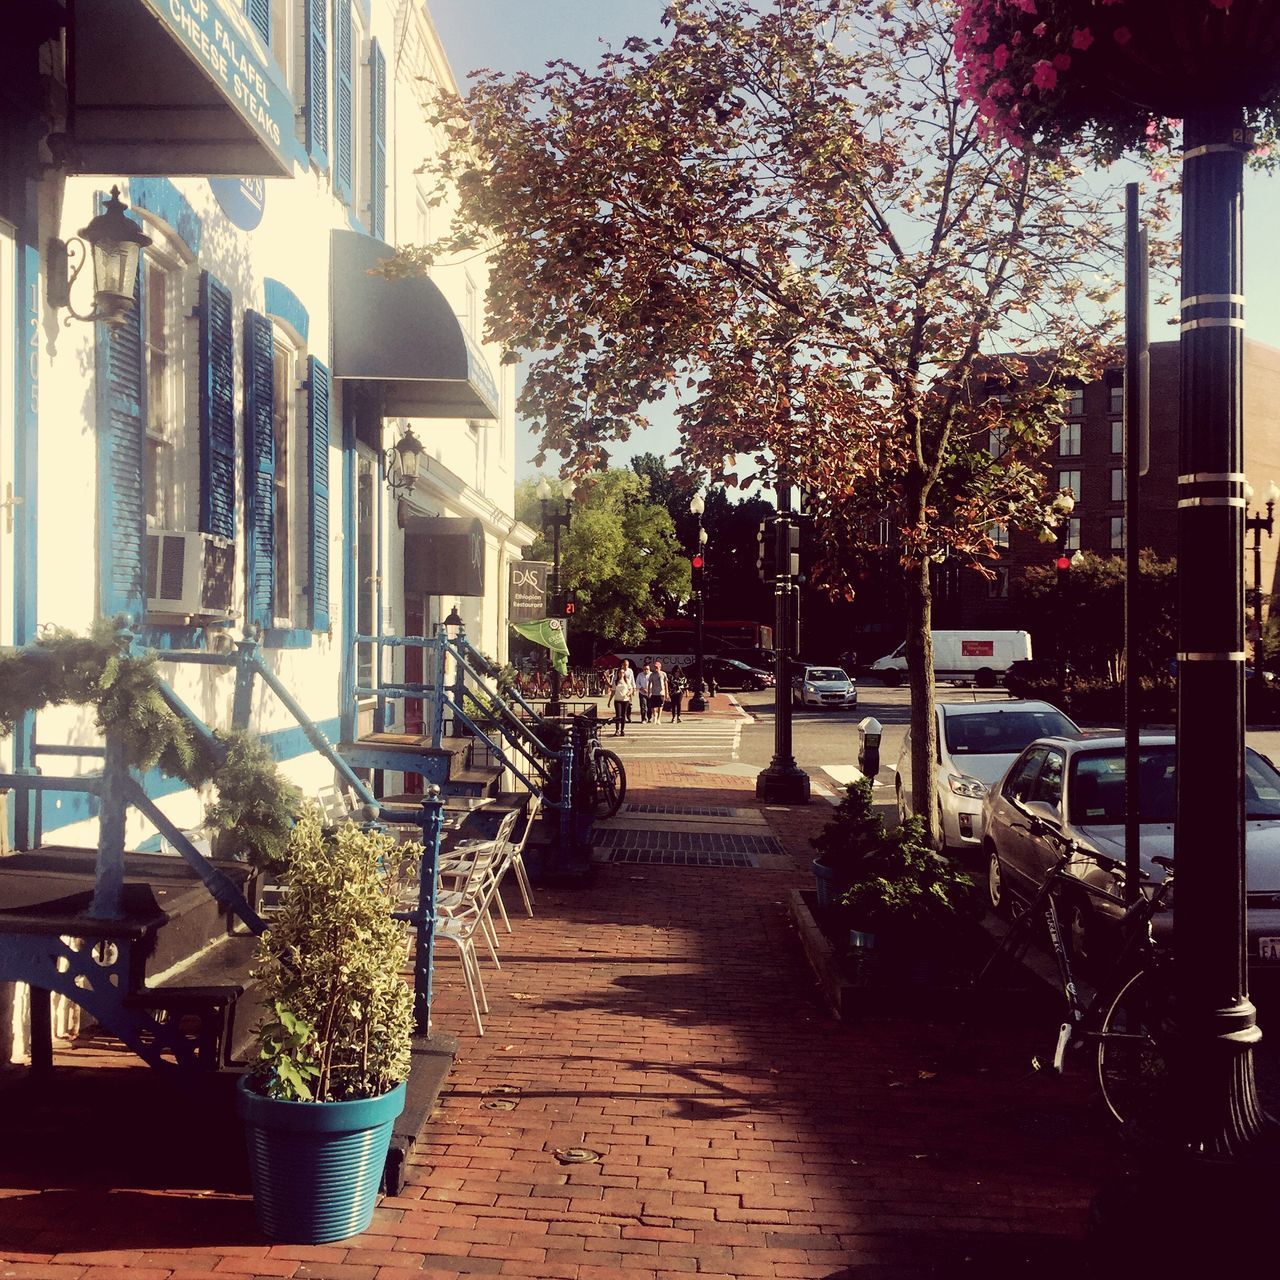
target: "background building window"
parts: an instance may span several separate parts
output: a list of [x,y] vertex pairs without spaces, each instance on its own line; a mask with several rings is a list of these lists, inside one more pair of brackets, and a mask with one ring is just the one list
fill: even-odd
[[271,9],[271,53],[282,73],[287,86],[292,90],[294,85],[293,68],[294,63],[293,28],[294,5],[293,0],[274,0]]
[[1111,502],[1120,502],[1124,500],[1125,494],[1125,474],[1123,468],[1113,468],[1111,472]]
[[423,191],[419,188],[416,193],[415,224],[415,242],[420,245],[428,244],[431,239],[431,208]]
[[1007,599],[1009,595],[1009,570],[1007,566],[997,566],[994,570],[994,577],[987,581],[987,599]]
[[1112,415],[1123,415],[1124,403],[1124,388],[1122,383],[1109,386],[1109,410]]
[[1123,422],[1114,420],[1111,424],[1111,454],[1123,454],[1124,442]]
[[1074,516],[1069,519],[1068,532],[1065,547],[1066,551],[1075,551],[1081,549],[1081,525],[1080,518]]
[[1059,470],[1058,475],[1058,490],[1070,490],[1074,498],[1079,501],[1082,495],[1081,488],[1082,471],[1077,469]]
[[1110,526],[1110,547],[1114,550],[1123,550],[1125,543],[1125,518],[1121,516],[1111,517]]
[[1001,426],[991,428],[989,432],[988,450],[991,457],[998,458],[1004,455],[1007,445],[1008,427]]
[[1081,452],[1081,424],[1077,422],[1066,422],[1061,425],[1059,437],[1059,452],[1061,456],[1078,456]]
[[1065,411],[1070,416],[1081,416],[1084,412],[1084,392],[1082,388],[1069,390]]
[[988,529],[989,536],[995,547],[1002,548],[1009,548],[1009,529],[1007,524],[1000,522],[995,522],[990,525]]

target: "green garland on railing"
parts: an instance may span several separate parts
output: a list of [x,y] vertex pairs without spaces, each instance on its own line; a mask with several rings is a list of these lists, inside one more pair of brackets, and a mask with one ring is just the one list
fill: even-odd
[[301,803],[300,792],[281,776],[271,755],[259,740],[243,732],[215,733],[216,749],[210,750],[187,721],[173,711],[162,694],[154,658],[130,655],[130,636],[108,621],[97,621],[87,637],[56,627],[46,628],[33,646],[0,651],[0,736],[11,734],[22,716],[52,705],[79,704],[94,706],[98,730],[118,743],[129,768],[144,772],[154,767],[194,788],[211,782],[218,788],[218,801],[206,809],[205,821],[214,833],[215,851],[221,855],[245,858],[260,870],[275,871],[282,865],[285,844]]

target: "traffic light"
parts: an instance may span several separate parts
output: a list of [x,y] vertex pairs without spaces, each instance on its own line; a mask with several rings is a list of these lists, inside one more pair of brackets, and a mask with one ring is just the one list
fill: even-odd
[[562,608],[563,616],[568,617],[574,616],[576,612],[576,592],[572,590],[564,592]]
[[1064,554],[1057,556],[1055,564],[1058,571],[1062,573],[1070,570],[1071,566],[1071,559],[1067,555]]
[[700,554],[695,554],[691,560],[691,566],[694,572],[700,572],[704,567],[704,557]]

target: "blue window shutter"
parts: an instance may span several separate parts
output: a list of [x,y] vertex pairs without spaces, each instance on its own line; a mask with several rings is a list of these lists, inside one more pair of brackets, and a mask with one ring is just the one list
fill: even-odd
[[371,43],[370,64],[370,112],[371,128],[370,151],[370,232],[376,239],[385,239],[386,207],[386,70],[385,58],[375,38]]
[[308,421],[309,475],[311,492],[310,520],[312,631],[327,631],[330,625],[329,606],[329,421],[331,378],[327,367],[313,356],[308,358]]
[[353,178],[353,28],[351,0],[334,0],[333,29],[334,90],[333,97],[334,132],[333,145],[333,190],[344,203],[350,204],[352,200]]
[[305,142],[310,159],[322,170],[328,168],[328,121],[329,113],[327,0],[305,0],[306,44],[305,96],[304,101]]
[[246,310],[244,323],[245,343],[245,419],[246,525],[247,620],[265,629],[272,626],[274,618],[274,495],[273,378],[274,350],[271,324],[265,315]]
[[[144,575],[145,503],[143,468],[145,461],[145,381],[142,319],[144,275],[140,256],[134,307],[129,309],[124,324],[115,330],[97,324],[95,352],[97,423],[99,602],[102,617],[122,615],[139,622],[145,612]],[[99,211],[105,206],[100,196]]]
[[206,271],[200,275],[200,530],[234,539],[236,529],[234,405],[234,344],[231,295],[229,290]]
[[[271,43],[271,6],[272,0],[244,0],[244,11],[269,48]],[[282,4],[288,0],[280,0]]]

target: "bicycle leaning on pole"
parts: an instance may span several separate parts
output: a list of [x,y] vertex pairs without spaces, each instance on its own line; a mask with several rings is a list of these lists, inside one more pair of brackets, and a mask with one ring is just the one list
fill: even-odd
[[601,746],[599,737],[600,723],[598,719],[593,719],[588,730],[587,749],[588,753],[586,774],[592,813],[595,818],[604,819],[613,817],[622,805],[626,792],[626,772],[621,758],[614,752]]
[[1064,839],[1060,855],[1038,890],[1018,915],[975,980],[975,990],[1003,957],[1020,962],[1033,941],[1037,925],[1043,923],[1059,973],[1067,1007],[1049,1066],[1057,1074],[1064,1072],[1068,1051],[1088,1050],[1093,1056],[1093,1066],[1102,1101],[1112,1119],[1124,1126],[1161,1114],[1168,1077],[1168,1046],[1171,1034],[1173,999],[1171,955],[1156,943],[1152,930],[1153,917],[1172,906],[1174,860],[1157,856],[1151,860],[1167,872],[1159,883],[1144,878],[1142,891],[1118,921],[1119,943],[1115,961],[1091,998],[1081,997],[1061,923],[1055,889],[1091,893],[1100,898],[1114,900],[1103,890],[1083,882],[1068,870],[1074,858],[1085,856],[1118,877],[1124,864],[1093,852],[1082,855],[1074,840]]

